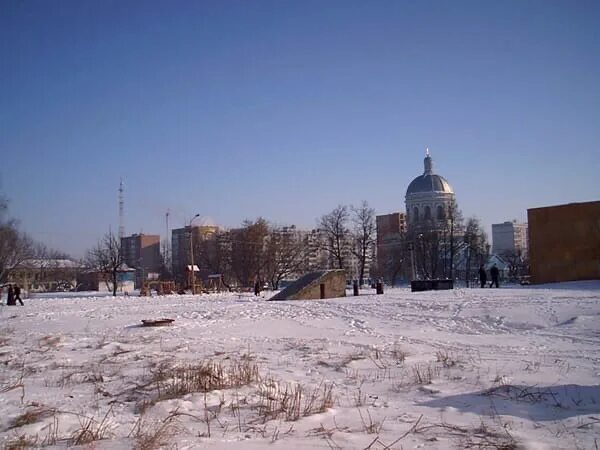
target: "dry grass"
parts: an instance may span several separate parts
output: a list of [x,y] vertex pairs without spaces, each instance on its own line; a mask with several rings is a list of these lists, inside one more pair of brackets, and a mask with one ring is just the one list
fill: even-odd
[[439,366],[431,363],[427,364],[418,364],[413,366],[412,370],[414,383],[418,385],[422,385],[431,384],[434,378],[439,377],[440,370]]
[[409,354],[408,352],[403,349],[400,345],[396,344],[394,344],[390,352],[392,358],[397,364],[400,363],[404,363],[404,362]]
[[270,420],[281,418],[287,421],[295,421],[302,417],[324,412],[333,406],[333,384],[321,383],[315,388],[311,390],[305,388],[300,384],[282,384],[275,380],[271,379],[261,385],[258,393],[259,399],[256,407],[258,411],[259,421],[264,423]]
[[100,421],[98,421],[92,417],[80,417],[79,419],[80,427],[71,434],[70,445],[85,445],[97,441],[107,439],[110,435],[110,424],[108,420],[109,415],[112,413],[112,406],[106,413]]
[[53,336],[49,335],[43,337],[39,339],[38,344],[42,352],[46,352],[52,349],[56,349],[61,340],[61,336]]
[[38,441],[37,436],[29,436],[24,434],[4,442],[3,446],[3,450],[23,450],[37,447]]
[[457,355],[451,353],[446,350],[440,350],[436,352],[436,360],[443,365],[444,368],[451,368],[457,366],[461,362]]
[[431,384],[434,378],[438,377],[440,373],[440,368],[435,364],[430,363],[426,364],[418,364],[412,367],[413,380],[414,384],[422,385],[425,384]]
[[145,423],[142,414],[129,435],[135,439],[134,450],[152,450],[170,448],[176,448],[176,445],[172,443],[173,436],[177,433],[178,429],[176,422],[176,418],[177,412],[171,414],[161,421],[156,421],[149,423]]
[[151,373],[151,378],[146,385],[154,387],[155,392],[150,399],[144,399],[138,406],[138,411],[143,411],[148,407],[161,401],[180,397],[192,393],[204,393],[219,390],[239,387],[259,381],[260,377],[257,364],[247,357],[246,357],[240,360],[230,361],[226,364],[221,361],[209,361],[195,364],[173,367],[163,364]]
[[368,434],[379,434],[383,427],[383,423],[385,422],[385,418],[380,421],[374,421],[371,416],[369,409],[366,410],[366,418],[363,414],[359,408],[358,412],[365,431]]
[[54,410],[46,407],[40,406],[42,407],[36,407],[30,408],[16,418],[10,428],[17,428],[26,425],[38,422],[55,414]]

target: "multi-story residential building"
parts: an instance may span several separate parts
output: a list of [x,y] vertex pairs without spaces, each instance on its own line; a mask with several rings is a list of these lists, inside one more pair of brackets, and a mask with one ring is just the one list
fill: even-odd
[[136,289],[140,287],[144,280],[157,278],[161,268],[162,262],[160,252],[160,235],[133,234],[133,235],[121,238],[121,247],[124,261],[126,265],[136,270],[135,277],[135,283]]
[[184,281],[193,257],[194,266],[202,273],[196,274],[203,278],[211,271],[206,266],[206,260],[202,258],[200,251],[202,244],[208,241],[216,241],[216,237],[219,230],[218,226],[202,225],[197,226],[188,226],[172,230],[172,269],[175,280]]
[[517,253],[523,256],[523,257],[527,255],[528,243],[528,228],[527,223],[517,223],[515,219],[513,222],[508,221],[500,224],[492,224],[492,254],[502,255],[508,253]]

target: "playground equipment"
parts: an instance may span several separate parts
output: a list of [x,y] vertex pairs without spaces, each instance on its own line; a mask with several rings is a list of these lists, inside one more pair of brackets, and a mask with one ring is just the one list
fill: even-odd
[[158,295],[168,295],[177,292],[176,282],[171,281],[148,281],[143,284],[140,290],[140,296],[149,296],[152,290],[156,290]]

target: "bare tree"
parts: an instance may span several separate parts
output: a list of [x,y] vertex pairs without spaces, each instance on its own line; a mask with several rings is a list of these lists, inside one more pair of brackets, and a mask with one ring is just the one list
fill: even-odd
[[471,278],[471,270],[472,264],[474,261],[476,266],[484,263],[487,258],[486,252],[489,247],[487,244],[487,237],[478,219],[474,217],[469,217],[466,222],[465,230],[463,239],[465,244],[466,257],[465,262],[465,279],[466,285],[468,288]]
[[345,269],[345,262],[344,258],[345,248],[349,235],[347,224],[349,217],[348,207],[344,205],[338,205],[334,210],[320,218],[318,225],[324,235],[324,239],[319,245],[321,249],[327,252],[334,261],[338,269]]
[[16,221],[9,219],[5,219],[5,215],[8,208],[8,202],[4,197],[0,196],[0,282],[6,282],[14,269],[31,256],[33,252],[33,241],[24,233],[19,230]]
[[424,279],[433,279],[437,278],[439,269],[439,264],[441,260],[441,245],[440,232],[432,227],[427,225],[417,229],[411,230],[408,236],[409,243],[412,247],[416,274],[417,278]]
[[123,262],[123,256],[120,239],[109,230],[98,243],[95,247],[87,252],[85,260],[87,266],[100,272],[111,278],[113,295],[116,296],[118,284],[118,275],[122,268]]
[[231,290],[231,280],[233,276],[232,261],[232,244],[230,231],[219,231],[214,235],[214,239],[204,239],[199,241],[195,251],[198,256],[198,260],[200,265],[207,268],[212,275],[217,274],[221,275],[221,281],[226,288]]
[[406,233],[399,233],[398,235],[383,241],[378,247],[378,252],[377,257],[380,276],[384,276],[389,281],[392,286],[394,286],[398,277],[406,273],[410,263],[409,259],[410,253],[407,243]]
[[353,232],[353,253],[359,261],[359,285],[362,286],[364,282],[364,278],[365,268],[370,256],[372,256],[376,237],[376,231],[375,210],[369,207],[367,201],[363,201],[359,207],[352,207],[354,229]]
[[508,250],[501,253],[500,256],[506,261],[508,268],[509,274],[509,279],[512,281],[516,281],[519,277],[527,272],[527,262],[523,255],[522,251],[519,248],[514,250]]
[[279,289],[279,283],[287,277],[298,274],[303,271],[305,267],[307,246],[307,238],[302,235],[292,228],[283,229],[279,228],[274,228],[270,230],[266,246],[263,271],[273,290]]
[[[441,232],[442,250],[444,266],[443,274],[445,278],[454,279],[455,257],[461,245],[461,239],[458,238],[462,232],[463,226],[463,217],[462,212],[458,207],[456,202],[453,198],[447,207],[446,215]],[[448,262],[446,265],[446,259]]]
[[252,285],[254,280],[261,278],[264,264],[266,239],[269,232],[269,226],[267,221],[263,218],[259,218],[253,222],[249,220],[244,221],[242,228],[236,230],[232,230],[231,236],[232,244],[232,269],[240,285],[248,287]]

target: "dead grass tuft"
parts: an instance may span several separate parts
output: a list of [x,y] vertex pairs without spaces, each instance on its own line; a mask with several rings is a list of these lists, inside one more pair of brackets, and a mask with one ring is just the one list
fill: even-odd
[[259,398],[257,407],[260,422],[264,423],[272,419],[282,418],[287,421],[295,421],[303,417],[324,412],[333,406],[333,385],[328,383],[321,382],[317,387],[311,390],[306,388],[300,384],[282,384],[275,380],[271,379],[263,383],[259,388],[258,394]]
[[35,407],[29,409],[22,414],[17,417],[10,428],[17,428],[26,425],[38,422],[55,414],[55,410],[45,407]]
[[76,430],[72,433],[70,441],[71,445],[85,445],[97,441],[107,439],[110,435],[110,424],[108,420],[109,415],[112,413],[112,406],[99,422],[92,417],[79,417],[80,428]]
[[202,362],[198,364],[173,367],[163,364],[153,371],[148,385],[156,388],[156,394],[149,399],[145,399],[138,404],[138,411],[142,411],[146,408],[161,401],[181,397],[189,393],[206,392],[217,390],[234,388],[244,386],[260,380],[258,366],[251,358],[247,357],[236,361],[229,361],[227,365],[221,361],[212,361]]
[[144,415],[140,416],[129,436],[135,438],[134,450],[152,450],[170,448],[176,448],[176,445],[172,441],[173,436],[177,433],[178,429],[176,422],[177,412],[173,412],[161,421],[154,421],[147,424],[144,420]]
[[457,366],[460,362],[459,358],[454,354],[451,353],[446,350],[440,350],[436,352],[436,356],[437,362],[441,363],[444,368],[451,368]]
[[23,450],[37,447],[38,441],[37,436],[30,436],[23,434],[7,441],[4,443],[2,448],[5,450]]
[[440,370],[439,366],[431,363],[426,364],[418,364],[413,366],[412,370],[413,376],[413,380],[415,384],[420,385],[431,384],[433,379],[439,376]]

